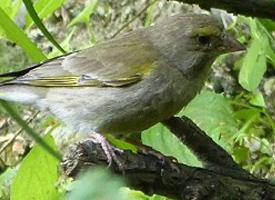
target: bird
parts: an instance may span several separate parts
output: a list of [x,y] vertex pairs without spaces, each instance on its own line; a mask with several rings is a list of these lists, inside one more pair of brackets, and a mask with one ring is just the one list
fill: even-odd
[[152,126],[173,116],[191,101],[202,88],[208,76],[212,64],[219,55],[226,53],[244,50],[243,46],[225,31],[221,22],[214,16],[203,14],[178,14],[167,18],[152,26],[135,30],[118,36],[112,39],[101,42],[92,47],[63,55],[32,66],[22,70],[3,74],[0,77],[9,77],[0,83],[0,99],[33,105],[43,110],[47,109],[76,132],[92,138],[101,144],[110,163],[114,156],[111,146],[104,135],[109,134],[117,135],[140,132]]

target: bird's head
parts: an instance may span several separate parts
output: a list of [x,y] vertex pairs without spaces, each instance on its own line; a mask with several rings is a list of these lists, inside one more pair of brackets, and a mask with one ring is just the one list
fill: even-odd
[[[221,22],[216,18],[212,16],[206,15],[192,15],[190,16],[185,16],[186,20],[190,21],[185,25],[185,29],[183,34],[186,41],[190,50],[204,52],[213,54],[217,55],[230,52],[240,51],[245,49],[240,43],[226,32]],[[181,24],[180,20],[178,23]]]
[[171,63],[185,73],[198,73],[198,71],[207,71],[217,56],[226,53],[244,50],[244,47],[224,30],[223,24],[217,18],[213,16],[202,14],[198,14],[184,15],[180,14],[173,17],[168,18],[153,28],[151,32],[152,38],[157,45],[161,52],[167,59]]

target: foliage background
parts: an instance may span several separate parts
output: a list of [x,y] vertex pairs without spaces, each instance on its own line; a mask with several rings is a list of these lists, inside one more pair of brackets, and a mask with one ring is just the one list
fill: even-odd
[[[275,124],[274,119],[275,109],[275,41],[274,36],[275,22],[268,20],[250,18],[242,16],[234,17],[218,10],[212,10],[213,14],[220,16],[229,31],[248,47],[247,53],[243,54],[225,55],[217,59],[205,88],[191,103],[178,114],[190,117],[220,145],[226,149],[241,166],[257,176],[271,179],[275,177]],[[4,109],[0,106],[0,132],[1,151],[0,199],[80,199],[132,199],[166,199],[158,196],[147,197],[141,193],[123,187],[123,181],[101,169],[95,170],[85,175],[80,176],[79,180],[74,181],[60,177],[58,170],[58,160],[54,158],[42,147],[34,144],[33,139],[18,126]],[[79,1],[73,0],[35,0],[34,5],[36,11],[51,34],[67,52],[90,47],[103,40],[111,38],[120,33],[151,25],[174,13],[204,12],[197,7],[164,0],[157,1],[141,0],[104,1],[94,0]],[[7,72],[22,68],[45,59],[54,57],[62,54],[41,32],[27,12],[21,0],[0,0],[0,72]],[[12,108],[19,112],[22,118],[28,121],[33,130],[42,136],[46,135],[45,140],[53,149],[63,151],[68,144],[79,139],[49,113],[45,112],[38,112],[34,107],[12,104]],[[193,166],[200,166],[200,162],[194,157],[192,153],[161,125],[158,124],[141,134],[143,143],[149,145],[165,154],[174,156],[180,162]],[[126,146],[118,140],[119,146]]]

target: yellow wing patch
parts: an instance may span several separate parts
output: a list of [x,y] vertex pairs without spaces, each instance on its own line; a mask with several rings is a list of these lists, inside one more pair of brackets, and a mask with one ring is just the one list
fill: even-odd
[[121,78],[113,80],[101,80],[93,79],[87,76],[69,76],[63,77],[65,76],[55,77],[43,77],[33,80],[27,80],[29,81],[24,80],[23,83],[28,85],[42,87],[120,87],[132,84],[136,82],[141,80],[142,77],[140,75],[136,75],[131,77],[125,78]]
[[81,75],[69,74],[59,75],[54,76],[54,74],[47,76],[48,75],[43,76],[43,73],[33,74],[27,74],[9,82],[12,84],[22,84],[39,87],[121,87],[130,85],[142,80],[143,77],[149,74],[152,70],[152,62],[147,63],[142,65],[130,67],[125,69],[121,71],[118,70],[113,73],[97,73],[97,70],[93,73]]

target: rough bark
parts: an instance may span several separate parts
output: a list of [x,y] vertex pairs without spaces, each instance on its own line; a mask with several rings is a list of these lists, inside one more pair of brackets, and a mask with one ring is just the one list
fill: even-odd
[[[264,200],[270,200],[275,199],[275,186],[267,181],[255,178],[247,172],[240,168],[226,152],[219,147],[200,130],[192,121],[187,118],[172,118],[163,123],[174,133],[181,138],[193,151],[208,169],[191,167],[176,162],[174,158],[161,156],[158,154],[140,152],[136,154],[130,151],[116,152],[117,157],[123,165],[123,169],[117,166],[114,161],[110,167],[110,170],[117,174],[123,175],[127,182],[128,186],[134,189],[140,190],[148,194],[160,194],[172,198],[182,200],[205,200],[209,199],[214,200],[233,200],[237,199]],[[88,140],[71,146],[71,148],[65,156],[61,168],[65,175],[75,177],[80,171],[100,165],[107,166],[107,159],[100,145]],[[198,139],[202,149],[205,148],[205,152],[199,150],[198,145],[192,144],[191,139]],[[211,156],[207,155],[209,153],[213,154]]]
[[177,0],[175,1],[191,4],[196,4],[200,6],[200,7],[204,9],[217,8],[225,10],[229,12],[237,14],[241,14],[256,17],[267,18],[275,20],[275,1],[273,0]]

